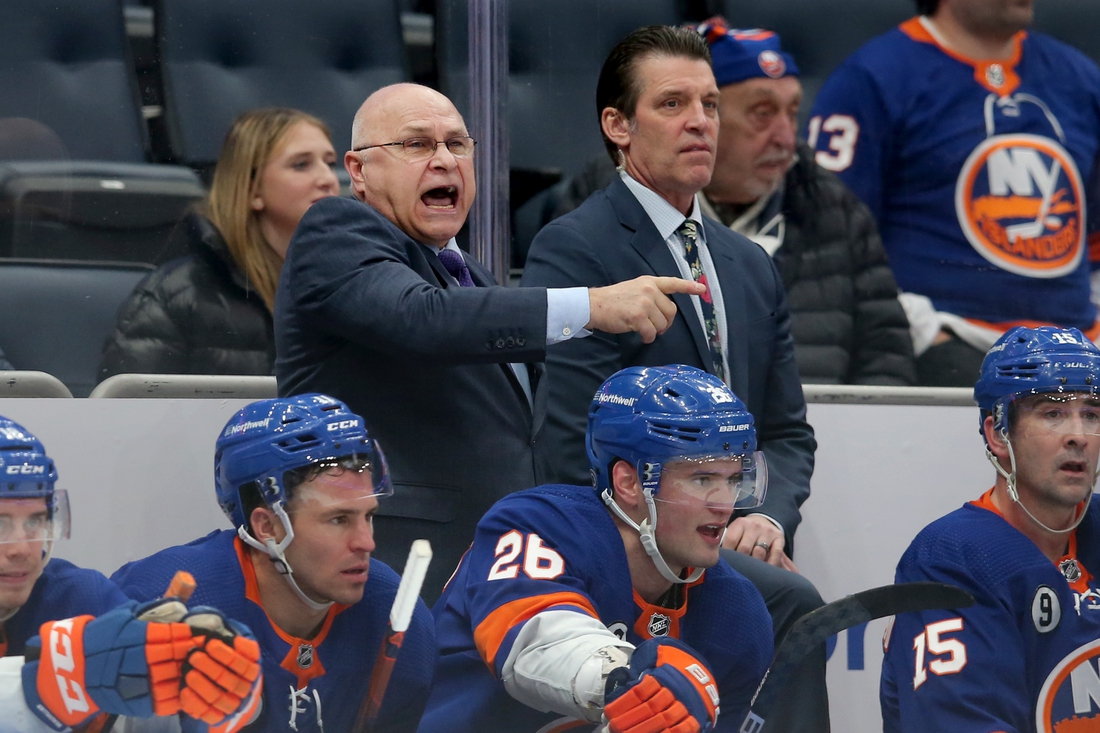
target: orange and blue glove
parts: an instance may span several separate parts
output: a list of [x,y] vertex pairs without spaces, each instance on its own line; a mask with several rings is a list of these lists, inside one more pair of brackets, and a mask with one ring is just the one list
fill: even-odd
[[259,646],[247,626],[228,619],[214,608],[199,607],[192,610],[184,619],[195,631],[197,638],[201,638],[201,645],[189,653],[181,668],[182,685],[180,690],[181,726],[184,733],[234,733],[252,721],[259,711],[262,693],[262,679]]
[[[236,625],[226,633],[216,633],[195,623],[211,616],[211,608],[189,612],[179,600],[161,599],[143,604],[130,602],[99,617],[83,616],[42,624],[40,635],[27,642],[26,661],[22,671],[24,696],[28,706],[43,722],[59,731],[78,725],[99,712],[141,718],[182,714],[222,723],[233,714],[221,711],[216,717],[210,710],[211,686],[220,689],[224,682],[234,691],[240,690],[239,680],[248,680],[250,690],[255,687],[255,694],[238,699],[238,709],[245,699],[257,705],[260,683],[259,648],[245,627]],[[199,694],[188,683],[183,666],[193,657],[206,665],[210,672],[190,675],[206,695]],[[227,662],[228,666],[211,658],[211,652]],[[244,725],[223,729],[228,733]],[[221,708],[231,705],[223,700]]]
[[604,715],[611,733],[706,733],[714,729],[719,711],[719,695],[716,682],[706,665],[691,648],[675,639],[662,637],[645,641],[635,649],[629,667],[620,667],[610,671],[605,688]]

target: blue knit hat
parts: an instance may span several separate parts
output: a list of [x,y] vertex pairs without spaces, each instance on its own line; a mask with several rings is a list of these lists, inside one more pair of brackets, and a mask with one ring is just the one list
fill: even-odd
[[724,18],[715,15],[697,28],[708,43],[712,57],[714,74],[719,87],[737,83],[751,78],[762,77],[779,78],[785,76],[799,76],[799,71],[792,56],[781,49],[780,38],[775,32],[761,29],[731,29]]

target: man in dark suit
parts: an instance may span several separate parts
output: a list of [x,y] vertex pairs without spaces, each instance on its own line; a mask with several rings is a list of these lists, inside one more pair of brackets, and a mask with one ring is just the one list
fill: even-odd
[[[607,188],[594,194],[576,210],[550,223],[533,239],[522,285],[548,287],[603,286],[645,274],[681,277],[709,285],[706,295],[673,295],[682,316],[664,334],[648,344],[630,335],[595,335],[584,340],[557,344],[548,349],[547,367],[550,390],[545,437],[535,449],[553,460],[557,481],[585,483],[589,469],[583,442],[590,396],[608,376],[627,366],[685,363],[721,376],[753,413],[769,472],[769,490],[764,504],[750,514],[737,515],[726,533],[724,558],[762,590],[780,639],[795,618],[822,603],[811,584],[798,576],[789,554],[802,503],[808,496],[816,443],[805,417],[806,409],[795,361],[784,288],[772,260],[758,245],[701,214],[698,192],[710,181],[716,154],[719,95],[705,39],[690,29],[651,27],[638,30],[619,43],[606,60],[597,84],[597,107],[606,146],[620,172]],[[799,697],[810,706],[787,724],[770,723],[770,730],[828,730],[822,648]]]
[[454,238],[464,222],[475,194],[472,141],[458,112],[445,96],[423,86],[402,83],[378,91],[365,101],[354,121],[352,147],[344,158],[357,200],[334,198],[318,201],[301,221],[288,251],[275,301],[276,372],[281,396],[317,391],[337,397],[362,416],[387,455],[396,491],[379,520],[380,560],[401,569],[409,543],[418,537],[430,538],[437,556],[425,585],[425,598],[434,599],[470,541],[480,516],[503,495],[541,483],[532,453],[546,408],[541,365],[527,366],[544,358],[546,344],[588,334],[586,330],[636,331],[649,342],[668,326],[677,308],[664,294],[704,288],[672,278],[641,278],[610,289],[526,290],[497,287],[490,272],[457,248]]

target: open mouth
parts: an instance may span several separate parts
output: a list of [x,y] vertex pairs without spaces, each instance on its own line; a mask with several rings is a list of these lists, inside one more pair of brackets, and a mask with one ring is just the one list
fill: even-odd
[[421,200],[428,208],[435,209],[451,209],[455,208],[458,197],[457,188],[454,186],[444,186],[431,189],[422,195]]
[[1079,474],[1083,474],[1087,467],[1085,462],[1081,461],[1066,461],[1060,465],[1060,470],[1070,473]]
[[725,529],[725,526],[721,524],[709,524],[699,527],[697,531],[707,539],[716,543],[721,539],[722,534]]

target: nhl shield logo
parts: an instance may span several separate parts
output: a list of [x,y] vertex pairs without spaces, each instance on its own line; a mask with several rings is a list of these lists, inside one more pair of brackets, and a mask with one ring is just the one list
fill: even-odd
[[296,661],[298,666],[303,669],[307,669],[312,666],[314,659],[314,647],[310,644],[301,644],[299,647]]
[[1058,566],[1060,571],[1069,583],[1073,583],[1081,578],[1081,570],[1075,558],[1068,558],[1060,562]]
[[772,78],[777,78],[782,77],[786,70],[786,66],[784,61],[780,55],[773,51],[769,50],[765,50],[760,53],[758,57],[758,63],[762,71],[768,76]]
[[992,86],[998,88],[1002,87],[1005,83],[1005,75],[1004,68],[999,64],[994,63],[989,65],[986,69],[986,81]]
[[649,633],[652,637],[662,637],[668,635],[671,625],[671,619],[666,615],[658,613],[654,613],[650,618],[647,629]]

